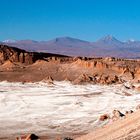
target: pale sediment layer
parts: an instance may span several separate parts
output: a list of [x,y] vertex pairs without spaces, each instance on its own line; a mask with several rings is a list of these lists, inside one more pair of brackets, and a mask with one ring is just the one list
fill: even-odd
[[[62,82],[57,82],[55,80],[53,85],[41,82],[37,83],[18,83],[0,82],[0,125],[0,138],[7,139],[13,139],[17,136],[23,134],[34,133],[40,136],[47,136],[49,140],[55,138],[59,136],[62,137],[69,136],[76,137],[82,134],[86,134],[98,127],[100,127],[107,122],[100,122],[98,117],[102,114],[107,113],[111,113],[113,109],[118,109],[124,112],[131,109],[134,110],[136,105],[139,104],[140,100],[139,92],[137,90],[131,89],[126,88],[123,84],[115,85],[94,85],[90,84],[84,85],[74,85],[69,82],[64,81]],[[126,96],[124,93],[126,92],[132,94],[132,96]]]
[[[131,109],[134,110],[136,106],[140,101],[139,90],[140,92],[140,60],[133,60],[113,58],[97,58],[75,57],[71,57],[54,54],[44,53],[29,52],[3,45],[0,45],[0,81],[9,81],[7,82],[0,82],[0,139],[6,140],[7,139],[15,139],[16,136],[29,133],[33,133],[50,140],[60,136],[61,137],[69,136],[76,137],[82,134],[86,134],[99,127],[103,126],[108,122],[99,122],[99,116],[105,113],[111,113],[115,108],[124,112]],[[85,140],[100,139],[111,140],[115,140],[115,137],[120,140],[125,138],[129,140],[132,137],[127,137],[131,134],[139,132],[139,126],[137,124],[139,117],[139,113],[134,116],[134,121],[130,122],[129,117],[123,120],[116,121],[112,125],[108,125],[104,128],[98,129],[94,132],[77,139]],[[137,134],[133,134],[134,138],[137,140]]]

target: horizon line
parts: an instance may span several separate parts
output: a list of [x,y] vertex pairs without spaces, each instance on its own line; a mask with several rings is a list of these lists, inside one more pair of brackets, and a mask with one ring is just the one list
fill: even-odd
[[88,42],[96,42],[104,39],[108,37],[113,38],[111,39],[115,39],[121,42],[125,42],[132,41],[130,42],[140,41],[140,40],[136,40],[132,38],[124,40],[123,41],[116,38],[115,36],[111,35],[106,35],[102,37],[101,37],[98,39],[91,41],[86,40],[75,37],[69,36],[63,36],[55,37],[51,39],[43,40],[29,39],[30,38],[24,39],[10,39],[0,40],[0,42],[5,42],[5,44],[7,40],[8,41],[10,42],[11,40],[11,44],[13,40],[13,42],[16,41],[14,42],[19,41],[33,41],[40,42],[47,41],[45,42],[53,40],[58,38],[59,39],[64,38],[68,38],[75,39]]

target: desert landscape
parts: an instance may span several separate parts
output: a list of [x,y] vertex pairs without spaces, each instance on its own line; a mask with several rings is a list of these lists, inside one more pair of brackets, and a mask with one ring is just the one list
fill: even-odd
[[[36,133],[42,140],[61,139],[68,137],[78,140],[90,140],[99,139],[108,140],[123,139],[125,138],[130,139],[134,138],[139,139],[138,131],[139,125],[138,126],[139,112],[136,108],[140,101],[139,93],[140,89],[140,73],[139,71],[140,63],[139,59],[124,59],[111,57],[101,58],[75,57],[55,54],[47,53],[30,52],[2,44],[0,47],[0,81],[1,79],[0,85],[1,89],[0,94],[0,102],[1,106],[0,113],[0,123],[2,124],[0,127],[0,139],[7,140],[9,139],[14,140],[17,136],[26,135],[29,133]],[[113,109],[120,110],[122,114],[125,114],[125,117],[117,116],[116,120],[110,119]],[[128,133],[123,133],[122,131],[126,131]],[[101,131],[105,133],[100,134]],[[88,135],[81,136],[85,134]]]
[[73,56],[92,57],[112,57],[121,58],[136,59],[140,58],[140,41],[138,40],[133,40],[121,41],[117,39],[113,36],[112,35],[108,35],[101,38],[96,41],[91,41],[91,42],[75,38],[69,37],[57,37],[57,38],[45,41],[27,40],[5,40],[0,43],[11,46],[14,46],[28,51],[43,52],[49,52],[58,54],[62,54],[75,57]]
[[97,83],[104,84],[123,83],[128,81],[135,82],[139,82],[140,78],[139,73],[140,62],[139,59],[123,59],[111,57],[103,58],[99,58],[77,57],[73,57],[55,54],[45,53],[29,52],[17,48],[11,47],[5,45],[1,45],[0,48],[0,61],[1,65],[0,70],[1,71],[0,76],[0,80],[2,81],[7,80],[12,82],[16,81],[17,82],[32,82],[43,81],[51,79],[59,81],[67,80],[70,81],[75,84],[90,83],[96,84]]
[[0,140],[140,140],[140,31],[140,0],[129,0],[125,1],[121,0],[33,0],[0,0],[1,7],[0,8]]

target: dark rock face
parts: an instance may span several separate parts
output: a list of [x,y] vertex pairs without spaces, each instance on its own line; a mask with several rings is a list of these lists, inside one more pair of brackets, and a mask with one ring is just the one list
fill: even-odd
[[[32,64],[37,60],[41,59],[42,60],[47,57],[52,57],[53,54],[45,53],[29,52],[28,52],[24,50],[13,47],[10,47],[6,45],[0,45],[0,64],[3,64],[6,60],[10,60],[12,62],[18,62],[28,64]],[[54,54],[56,56],[66,57],[66,56]]]
[[3,61],[10,60],[12,62],[18,62],[22,63],[31,64],[35,61],[34,57],[34,53],[26,52],[25,50],[17,49],[19,48],[9,47],[5,45],[0,45],[0,62],[1,64],[5,62]]

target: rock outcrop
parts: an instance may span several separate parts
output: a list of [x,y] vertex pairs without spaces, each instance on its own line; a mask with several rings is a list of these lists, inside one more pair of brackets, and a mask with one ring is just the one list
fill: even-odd
[[[118,84],[123,83],[127,81],[138,82],[140,82],[140,61],[138,60],[132,60],[113,58],[98,58],[76,57],[71,57],[55,54],[45,53],[29,52],[17,48],[11,47],[4,45],[0,45],[0,63],[1,67],[0,71],[10,70],[18,73],[19,78],[19,81],[26,81],[26,76],[31,81],[41,81],[46,77],[51,76],[55,80],[63,80],[67,79],[75,84],[83,84],[87,83],[96,84],[98,83],[103,84]],[[7,77],[10,79],[14,79],[15,77],[15,73],[9,73],[12,74]],[[7,80],[6,77],[8,76],[2,74],[2,78],[0,78],[0,80]],[[14,70],[13,67],[17,67]],[[19,70],[20,68],[20,72],[19,74]]]
[[113,114],[112,120],[116,120],[122,117],[125,117],[125,115],[118,110],[113,110],[112,114]]
[[53,82],[53,78],[50,76],[47,77],[45,77],[42,81],[42,82],[47,83],[51,85],[55,84]]
[[28,135],[17,137],[16,136],[16,140],[38,140],[39,138],[37,135],[33,134],[28,134]]
[[99,119],[100,121],[104,121],[110,119],[111,118],[109,114],[103,114],[105,115],[101,115]]
[[95,77],[87,75],[88,74],[83,74],[81,75],[76,79],[72,82],[75,84],[79,84],[86,83],[92,83],[90,82],[94,83],[93,82],[95,83],[95,79],[96,81]]
[[10,60],[12,62],[18,62],[22,63],[31,64],[34,62],[35,62],[35,54],[30,52],[26,52],[25,50],[17,49],[19,48],[9,47],[4,45],[0,45],[0,62],[1,64],[5,62],[6,60]]
[[96,128],[91,132],[85,135],[83,135],[79,137],[75,138],[75,140],[108,140],[140,140],[140,130],[139,132],[140,124],[140,112],[139,110],[135,111],[129,110],[131,111],[126,111],[126,113],[125,115],[119,111],[118,110],[114,110],[113,113],[114,116],[116,121],[112,120],[113,118],[109,119],[111,120],[107,123],[102,127]]
[[[5,61],[10,60],[12,62],[18,62],[28,64],[32,64],[37,60],[42,59],[40,60],[44,60],[44,58],[51,57],[53,58],[53,55],[48,53],[42,53],[32,52],[28,52],[24,50],[19,49],[14,47],[10,47],[6,45],[0,45],[0,64],[3,64]],[[56,58],[60,56],[62,57],[66,57],[62,55],[53,54],[57,57]]]

